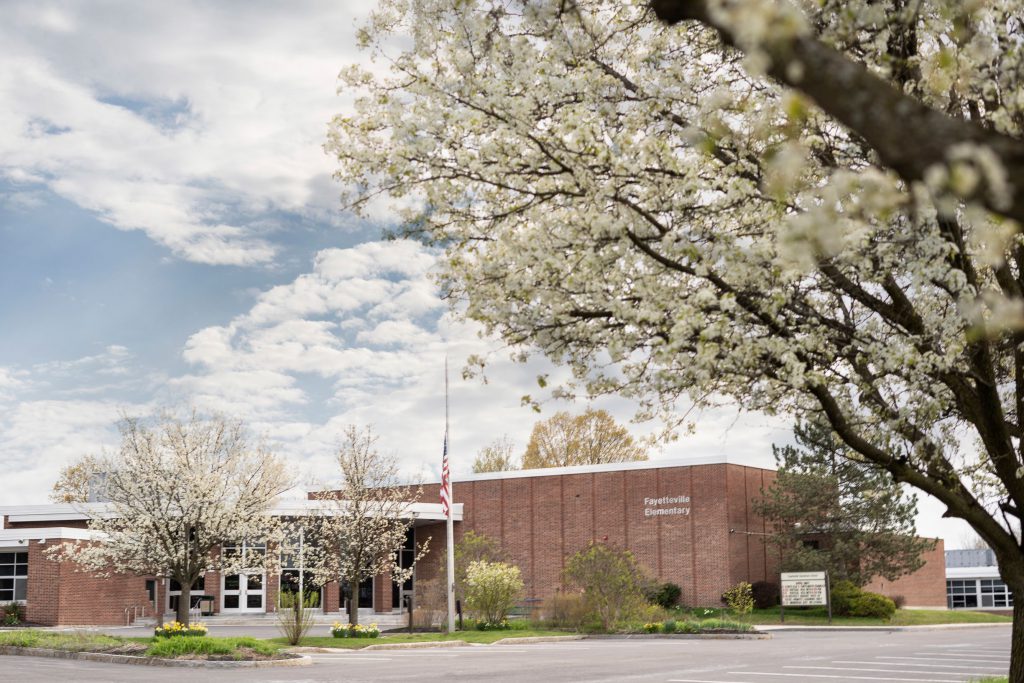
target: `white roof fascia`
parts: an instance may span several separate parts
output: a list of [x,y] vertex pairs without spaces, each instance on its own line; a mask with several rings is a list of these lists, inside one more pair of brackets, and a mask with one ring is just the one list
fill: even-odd
[[[730,461],[727,455],[663,459],[641,461],[545,468],[471,474],[452,479],[453,483],[535,477],[638,470],[657,469],[724,464],[733,464],[760,469],[768,469]],[[424,483],[436,484],[440,482],[432,481]]]
[[969,579],[973,578],[980,579],[1000,578],[999,570],[997,566],[983,566],[979,567],[960,567],[946,568],[946,579]]
[[98,538],[97,534],[87,529],[60,527],[7,529],[0,530],[0,548],[10,548],[27,547],[29,541],[60,540],[92,540]]
[[[0,507],[0,516],[6,515],[9,522],[26,523],[53,521],[87,520],[110,509],[108,504],[94,503],[81,505],[63,504]],[[271,514],[283,516],[296,516],[309,514],[324,510],[325,506],[332,504],[317,500],[297,499],[278,503],[271,510]],[[407,504],[403,511],[403,515],[416,519],[445,520],[440,503],[418,503]],[[453,520],[461,521],[463,517],[463,504],[457,503],[452,506]]]

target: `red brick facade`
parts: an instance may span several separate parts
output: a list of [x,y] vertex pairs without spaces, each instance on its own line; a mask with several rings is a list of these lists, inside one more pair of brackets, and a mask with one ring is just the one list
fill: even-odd
[[[774,471],[729,464],[714,464],[587,472],[576,474],[543,474],[454,482],[454,501],[464,504],[463,521],[456,524],[456,541],[469,529],[496,539],[523,573],[526,597],[544,600],[560,588],[565,559],[595,540],[630,549],[641,563],[656,579],[677,583],[682,589],[682,602],[689,605],[718,605],[722,592],[739,581],[777,580],[777,560],[765,545],[765,522],[751,511],[751,503],[774,478]],[[435,579],[446,537],[443,523],[416,527],[417,543],[430,536],[432,552],[417,566],[417,580]],[[651,515],[652,510],[688,509],[688,514]],[[689,502],[653,504],[649,501],[667,498],[689,498]],[[425,487],[423,501],[438,495],[438,484]]]
[[880,593],[889,597],[902,597],[906,607],[947,608],[945,580],[945,562],[944,543],[942,539],[937,539],[936,547],[924,554],[925,565],[916,572],[901,577],[894,582],[879,578],[864,586],[865,590]]
[[[561,589],[565,559],[595,540],[631,550],[652,577],[680,585],[682,603],[691,606],[719,606],[721,593],[740,581],[778,581],[778,556],[766,543],[766,523],[752,511],[752,504],[776,477],[772,470],[722,463],[659,466],[656,462],[482,475],[454,484],[454,503],[462,504],[463,518],[455,523],[456,541],[469,529],[495,539],[523,573],[525,598],[542,601]],[[26,619],[45,625],[122,624],[132,615],[152,616],[145,578],[126,576],[102,578],[77,570],[73,564],[46,559],[40,529],[59,527],[82,529],[86,522],[77,520],[10,523],[5,517],[5,529],[36,529],[36,540],[28,541],[29,558]],[[891,596],[902,595],[908,606],[945,607],[945,565],[941,540],[920,571],[894,582],[877,581],[867,588]],[[434,512],[416,520],[415,543],[430,539],[430,552],[416,567],[415,581],[438,579],[445,542],[445,525]],[[374,581],[373,608],[380,613],[392,610],[393,588],[388,576]],[[340,585],[334,581],[323,588],[321,605],[325,612],[340,611]],[[201,594],[213,596],[215,614],[221,611],[221,575],[210,571]],[[275,610],[279,588],[279,576],[267,575],[264,587],[264,611]],[[424,486],[423,504],[439,501],[438,484]],[[157,606],[167,606],[165,581],[157,581]]]

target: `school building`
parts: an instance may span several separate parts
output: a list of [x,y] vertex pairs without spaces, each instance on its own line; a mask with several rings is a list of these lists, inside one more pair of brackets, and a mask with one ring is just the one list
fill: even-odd
[[[767,526],[752,510],[752,503],[775,477],[774,471],[731,463],[725,458],[691,458],[683,460],[624,463],[478,474],[453,481],[453,513],[456,541],[469,530],[494,538],[523,573],[524,599],[536,605],[561,589],[564,560],[594,540],[629,549],[653,577],[680,585],[683,605],[719,606],[722,592],[741,581],[778,581],[778,556],[766,542]],[[90,507],[78,505],[0,506],[5,526],[0,532],[0,602],[20,601],[28,622],[49,625],[124,624],[138,618],[173,613],[181,589],[169,580],[134,576],[99,577],[79,570],[71,563],[51,560],[42,551],[51,544],[87,542]],[[441,551],[445,546],[445,524],[439,501],[439,483],[425,485],[421,500],[406,510],[412,527],[400,556],[403,565],[414,555],[413,546],[429,538],[431,552],[415,566],[414,577],[399,587],[384,575],[366,581],[353,592],[335,581],[320,588],[320,610],[342,616],[347,606],[386,614],[402,608],[404,595],[416,592],[416,583],[437,580],[441,574]],[[217,615],[275,612],[279,593],[288,589],[279,573],[224,574],[209,572],[193,590],[193,597],[202,596],[202,608]],[[947,602],[943,548],[940,540],[919,571],[893,582],[875,582],[868,589],[903,598],[907,606],[945,608]],[[301,500],[277,507],[273,513],[292,517],[310,509]],[[285,565],[281,573],[300,577],[304,569]]]

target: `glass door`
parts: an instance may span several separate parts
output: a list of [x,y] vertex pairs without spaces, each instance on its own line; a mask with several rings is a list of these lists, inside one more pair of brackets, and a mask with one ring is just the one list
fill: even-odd
[[[265,573],[261,570],[245,570],[232,574],[222,574],[221,595],[221,611],[226,612],[264,612],[266,592],[265,583]],[[222,552],[240,559],[238,563],[242,566],[262,566],[266,550],[266,544],[247,541],[227,544],[222,548]]]
[[264,611],[265,603],[265,586],[264,573],[244,573],[223,575],[221,596],[222,602],[221,608],[223,612]]

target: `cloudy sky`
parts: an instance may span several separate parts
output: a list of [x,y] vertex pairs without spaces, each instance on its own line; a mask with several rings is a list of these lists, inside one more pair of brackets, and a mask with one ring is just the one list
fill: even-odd
[[[350,106],[348,97],[335,91],[341,67],[362,58],[352,37],[366,3],[227,1],[214,3],[6,2],[0,32],[0,323],[0,443],[5,469],[0,504],[42,503],[59,469],[78,456],[117,444],[116,421],[121,414],[146,415],[164,406],[195,406],[241,416],[291,461],[299,477],[311,481],[331,478],[330,457],[346,424],[374,425],[382,448],[399,456],[408,472],[437,476],[443,430],[443,358],[451,357],[452,461],[455,474],[466,473],[477,449],[505,433],[523,449],[537,415],[519,404],[544,364],[514,365],[497,342],[478,338],[476,328],[454,321],[431,281],[434,255],[415,243],[380,241],[388,213],[372,224],[341,211],[331,160],[322,150],[328,119]],[[652,458],[724,455],[743,463],[771,465],[770,443],[789,440],[787,420],[723,409],[698,414],[696,432],[650,453]],[[486,382],[461,379],[459,369],[468,354],[483,352],[494,357]],[[633,409],[623,401],[598,403],[626,421]],[[922,531],[938,533],[935,509],[922,517]],[[541,416],[582,406],[547,403]],[[634,425],[636,436],[651,432],[650,425]],[[942,529],[953,541],[963,532]]]

